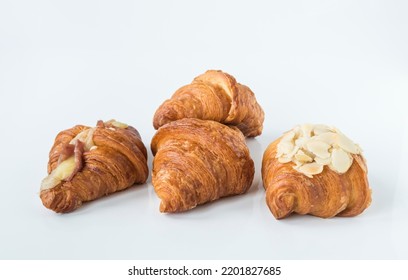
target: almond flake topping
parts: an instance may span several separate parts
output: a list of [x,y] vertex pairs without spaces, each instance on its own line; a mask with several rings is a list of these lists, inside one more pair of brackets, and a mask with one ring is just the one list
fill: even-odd
[[334,171],[340,174],[346,173],[353,163],[353,154],[362,156],[362,149],[336,128],[329,126],[320,124],[316,125],[308,124],[304,124],[296,127],[284,134],[277,146],[277,153],[276,157],[280,163],[285,163],[292,162],[296,164],[292,167],[299,172],[311,178],[315,175],[320,174],[323,170],[324,166],[327,166]]

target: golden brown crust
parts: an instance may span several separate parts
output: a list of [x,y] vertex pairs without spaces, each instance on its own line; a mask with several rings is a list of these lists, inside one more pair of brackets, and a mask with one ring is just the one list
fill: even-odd
[[245,193],[251,185],[254,177],[254,164],[251,158],[242,133],[238,130],[213,121],[207,121],[186,118],[181,120],[175,121],[161,127],[152,139],[151,148],[154,156],[152,182],[158,196],[161,200],[160,212],[179,212],[191,209],[201,204],[227,196]]
[[262,175],[264,187],[266,191],[266,200],[267,204],[275,218],[280,219],[287,217],[292,213],[304,214],[308,214],[324,218],[336,216],[350,217],[358,215],[364,211],[371,203],[371,191],[369,187],[366,170],[367,170],[363,159],[360,155],[352,155],[354,160],[352,165],[346,173],[340,174],[325,166],[323,172],[310,178],[293,169],[294,162],[280,163],[276,157],[277,148],[280,138],[269,145],[264,154],[262,165]]
[[170,122],[185,118],[196,118],[206,120],[211,120],[230,125],[236,126],[248,137],[254,137],[260,135],[262,132],[264,117],[264,112],[257,102],[254,94],[247,86],[237,83],[234,77],[226,73],[219,70],[210,70],[195,78],[191,84],[182,87],[176,91],[170,99],[165,101],[157,110],[154,117],[153,124],[156,129]]
[[[85,151],[82,155],[82,168],[70,178],[61,182],[55,187],[40,191],[40,197],[44,206],[56,212],[61,213],[71,212],[81,206],[83,202],[94,200],[101,197],[127,188],[136,183],[140,184],[145,182],[148,176],[147,157],[147,151],[138,133],[133,127],[121,128],[115,127],[109,124],[103,125],[98,124],[93,134],[93,142],[96,148],[89,151]],[[49,175],[59,164],[60,156],[64,157],[64,153],[71,140],[81,132],[91,127],[79,125],[70,129],[60,132],[57,136],[49,155],[48,171]]]

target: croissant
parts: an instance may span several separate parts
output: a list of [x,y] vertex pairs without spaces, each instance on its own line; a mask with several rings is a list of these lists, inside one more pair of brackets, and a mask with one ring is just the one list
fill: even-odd
[[266,202],[276,219],[282,219],[293,213],[314,215],[318,217],[327,218],[336,216],[349,217],[359,215],[371,204],[371,195],[367,175],[367,166],[360,147],[354,143],[336,128],[323,125],[310,125],[306,124],[295,128],[269,145],[264,154],[262,164],[262,175],[264,187],[266,191]]
[[136,183],[140,184],[145,182],[148,176],[147,157],[147,152],[139,134],[135,128],[119,122],[113,120],[106,122],[98,121],[97,126],[92,128],[87,126],[79,125],[59,133],[49,154],[48,171],[49,175],[43,180],[41,186],[40,197],[44,206],[58,213],[70,212],[80,207],[83,202],[94,200],[101,197],[127,188]]
[[254,137],[260,135],[262,132],[264,117],[264,113],[257,101],[253,92],[247,86],[237,83],[234,77],[222,71],[210,70],[195,78],[192,83],[182,87],[176,91],[170,99],[165,101],[156,111],[153,122],[154,128],[156,129],[170,122],[184,118],[196,118],[206,120],[213,120],[224,124],[237,126],[243,133],[246,137]]
[[151,148],[154,156],[152,181],[155,191],[161,200],[160,212],[179,212],[191,209],[198,205],[213,201],[223,197],[245,193],[251,185],[254,177],[254,163],[250,156],[243,134],[238,130],[213,121],[186,118],[181,120],[175,121],[161,127],[152,139]]

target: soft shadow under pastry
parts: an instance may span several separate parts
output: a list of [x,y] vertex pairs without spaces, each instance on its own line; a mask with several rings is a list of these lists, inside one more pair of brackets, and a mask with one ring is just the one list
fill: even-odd
[[148,176],[147,157],[146,149],[137,130],[125,124],[113,120],[108,122],[98,121],[97,126],[92,128],[87,126],[79,125],[59,133],[49,154],[48,175],[42,182],[41,187],[40,197],[45,207],[59,213],[71,212],[81,206],[83,202],[94,200],[101,197],[127,188],[135,184],[141,184],[145,182]]
[[219,70],[210,70],[197,77],[189,84],[182,87],[176,91],[170,99],[165,101],[157,110],[154,117],[153,124],[156,129],[170,122],[185,118],[196,118],[206,120],[211,120],[230,125],[237,126],[243,133],[247,137],[254,137],[260,135],[262,132],[264,117],[264,113],[257,101],[254,94],[249,87],[236,82],[234,77],[226,73]]
[[151,148],[154,156],[152,181],[155,191],[161,200],[160,212],[179,212],[191,209],[201,204],[216,200],[222,197],[245,193],[251,186],[254,175],[254,164],[251,158],[242,133],[238,129],[229,127],[217,122],[186,118],[181,120],[175,121],[161,127],[152,139]]

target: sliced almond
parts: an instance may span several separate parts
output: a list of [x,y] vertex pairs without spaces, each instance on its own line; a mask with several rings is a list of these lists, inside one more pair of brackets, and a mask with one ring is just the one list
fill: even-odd
[[335,148],[337,149],[333,149],[332,154],[332,160],[330,166],[331,169],[339,173],[345,173],[350,167],[352,163],[352,159],[350,155],[348,153],[341,149]]
[[298,126],[294,127],[291,131],[293,131],[294,135],[294,138],[298,138],[301,134],[301,130],[300,126]]
[[281,141],[285,142],[292,141],[295,137],[295,133],[292,129],[292,131],[290,131],[284,134],[284,135],[281,140]]
[[313,131],[315,135],[319,135],[325,133],[332,132],[332,130],[329,126],[321,124],[317,124],[319,125],[315,125]]
[[125,123],[120,122],[116,121],[111,122],[112,125],[118,128],[122,128],[125,129],[129,126]]
[[314,160],[317,163],[322,165],[326,165],[330,164],[332,159],[330,157],[323,159],[324,158],[315,157]]
[[296,153],[295,158],[295,159],[302,163],[309,163],[313,161],[313,158],[306,154],[304,151],[300,150]]
[[291,153],[288,154],[287,157],[292,158],[294,157],[297,152],[298,152],[300,148],[296,146],[295,146]]
[[304,166],[304,163],[299,161],[295,159],[292,159],[292,161],[295,165],[296,168],[298,168],[302,166],[303,164]]
[[357,154],[359,153],[359,149],[358,148],[350,139],[343,134],[342,133],[338,133],[337,136],[337,143],[341,148],[350,153]]
[[314,140],[321,141],[329,145],[333,145],[337,140],[336,133],[330,132],[326,132],[324,133],[323,133],[313,137],[312,139]]
[[320,174],[323,170],[323,165],[321,165],[315,162],[312,163],[304,164],[305,165],[301,166],[298,168],[299,172],[300,172],[308,176],[317,175],[315,174]]
[[278,155],[286,155],[291,153],[295,147],[295,146],[292,142],[288,141],[281,141],[278,145],[277,147],[277,151]]
[[[363,170],[366,170],[364,159],[361,154],[362,150],[358,145],[354,143],[337,129],[338,128],[320,124],[318,125],[305,124],[294,127],[290,132],[285,133],[278,145],[276,158],[282,163],[294,162],[293,168],[309,177],[323,171],[323,167],[327,165],[333,170],[339,173],[345,173],[349,169],[353,162],[353,158],[356,159]],[[362,156],[353,156],[351,154],[357,154]]]
[[284,157],[279,157],[278,160],[280,163],[287,163],[292,161],[292,158]]
[[330,157],[329,149],[331,146],[322,141],[318,141],[314,140],[316,141],[310,141],[307,143],[307,147],[309,151],[316,155],[318,157],[322,158],[326,158]]
[[304,150],[306,147],[306,143],[307,145],[308,139],[306,138],[299,138],[295,140],[295,145],[299,147],[299,148],[303,148]]
[[301,131],[304,137],[308,138],[312,136],[312,134],[314,127],[312,124],[304,124],[300,126],[301,130]]

